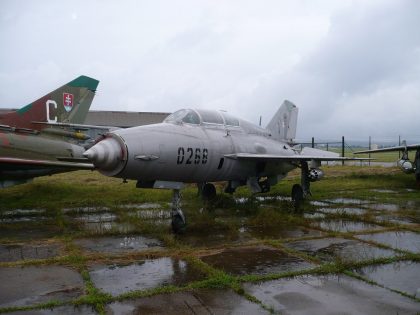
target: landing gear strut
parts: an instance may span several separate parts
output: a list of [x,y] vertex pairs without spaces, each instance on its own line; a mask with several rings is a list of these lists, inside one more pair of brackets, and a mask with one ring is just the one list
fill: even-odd
[[297,184],[293,185],[292,190],[291,196],[295,209],[299,209],[300,206],[303,201],[306,197],[311,195],[310,189],[309,170],[308,162],[302,160],[301,165],[301,185]]
[[181,233],[185,230],[186,224],[186,220],[184,215],[180,207],[181,195],[180,190],[178,189],[174,189],[173,191],[172,204],[171,214],[172,220],[172,224],[171,222],[173,232],[176,233]]

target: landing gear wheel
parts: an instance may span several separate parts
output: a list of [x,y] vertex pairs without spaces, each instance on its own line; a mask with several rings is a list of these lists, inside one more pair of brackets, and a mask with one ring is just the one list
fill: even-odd
[[210,183],[207,183],[203,185],[202,190],[202,199],[208,201],[213,200],[216,196],[216,189],[214,185]]
[[171,223],[172,229],[175,234],[182,234],[184,231],[185,233],[186,226],[186,222],[185,222],[180,214],[177,214],[172,217],[172,221]]
[[297,184],[294,184],[292,188],[291,196],[292,200],[295,210],[298,210],[304,199],[304,192],[301,185]]

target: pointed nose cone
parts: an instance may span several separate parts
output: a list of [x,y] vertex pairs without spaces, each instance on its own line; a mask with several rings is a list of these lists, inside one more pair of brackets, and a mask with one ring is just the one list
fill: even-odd
[[126,157],[126,152],[125,145],[123,145],[122,140],[115,138],[118,136],[113,136],[105,139],[99,142],[82,154],[87,158],[102,172],[106,175],[112,176],[120,172],[125,165]]

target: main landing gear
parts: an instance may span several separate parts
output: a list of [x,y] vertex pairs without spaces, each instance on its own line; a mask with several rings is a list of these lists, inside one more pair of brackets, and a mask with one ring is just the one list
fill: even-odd
[[291,195],[292,201],[296,211],[297,210],[298,210],[306,197],[311,195],[310,188],[309,169],[308,162],[302,160],[301,165],[301,185],[297,184],[293,185]]
[[178,234],[184,232],[186,227],[186,220],[184,215],[180,207],[181,195],[180,190],[178,189],[173,189],[172,205],[171,214],[172,220],[172,224],[171,222],[173,232]]

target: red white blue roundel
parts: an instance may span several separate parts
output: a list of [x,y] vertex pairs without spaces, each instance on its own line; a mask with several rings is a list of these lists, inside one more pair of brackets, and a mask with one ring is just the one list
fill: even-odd
[[66,111],[69,112],[72,110],[73,106],[74,95],[70,93],[63,93],[63,104]]

